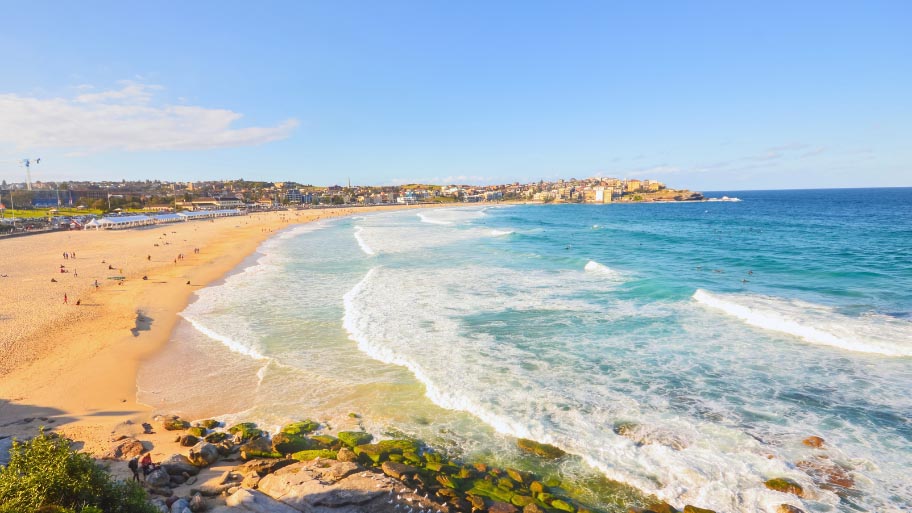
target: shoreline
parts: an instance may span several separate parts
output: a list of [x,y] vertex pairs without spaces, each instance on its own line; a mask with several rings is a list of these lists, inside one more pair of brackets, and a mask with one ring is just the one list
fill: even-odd
[[[58,232],[2,241],[0,248],[4,255],[0,293],[0,320],[6,327],[0,335],[0,436],[32,436],[42,424],[84,443],[84,450],[93,453],[106,450],[112,425],[145,420],[154,408],[137,401],[137,374],[141,363],[164,350],[180,320],[179,314],[192,300],[196,290],[226,278],[266,241],[287,229],[326,218],[347,216],[359,212],[387,211],[421,207],[395,206],[270,212],[121,231]],[[109,273],[127,276],[122,282],[106,279]],[[75,258],[63,259],[62,252],[75,253]],[[67,294],[68,304],[63,304],[62,295]]]

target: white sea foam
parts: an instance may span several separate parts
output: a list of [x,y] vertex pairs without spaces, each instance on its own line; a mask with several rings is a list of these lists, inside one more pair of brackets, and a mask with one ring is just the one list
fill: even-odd
[[361,226],[355,226],[354,236],[360,248],[365,254],[370,255],[375,255],[375,251],[366,243],[361,234],[365,229]]
[[748,294],[714,294],[699,288],[693,295],[693,299],[705,306],[733,316],[752,326],[797,337],[807,342],[852,351],[890,356],[912,356],[912,323],[882,315],[871,315],[860,317],[852,317],[841,314],[828,307],[795,300]]
[[[567,273],[517,272],[506,269],[473,268],[428,270],[419,278],[404,270],[375,267],[345,295],[343,325],[360,350],[376,360],[406,368],[425,386],[427,398],[444,408],[468,412],[498,432],[551,444],[578,455],[610,478],[625,482],[679,505],[695,502],[721,510],[736,503],[741,511],[763,511],[762,504],[775,500],[775,493],[762,487],[762,474],[790,476],[810,489],[813,485],[804,474],[790,470],[783,459],[768,460],[756,440],[735,429],[690,423],[685,417],[652,411],[631,397],[616,393],[617,382],[595,373],[580,382],[578,368],[560,363],[589,353],[584,342],[567,346],[537,343],[532,350],[500,342],[480,331],[466,337],[462,319],[480,313],[502,312],[502,316],[521,309],[573,312],[574,322],[590,322],[595,319],[629,318],[654,315],[649,306],[641,310],[625,302],[606,304],[570,299],[582,289],[568,286]],[[662,426],[661,438],[685,441],[686,450],[676,450],[660,443],[641,446],[611,433],[611,424],[619,419],[634,419],[646,426]],[[488,285],[484,288],[459,288],[470,277]],[[508,286],[513,293],[504,295],[487,289]],[[615,391],[610,402],[603,399],[606,389]],[[449,291],[445,302],[439,299],[440,289]],[[586,286],[583,280],[571,279],[571,283]],[[540,380],[547,375],[546,386]]]
[[448,221],[431,217],[422,213],[417,213],[417,217],[423,222],[431,224],[444,225],[450,225],[455,224],[451,221]]
[[251,346],[238,341],[209,328],[197,319],[185,313],[180,314],[186,320],[199,332],[216,341],[220,342],[232,351],[255,359],[267,359],[258,350]]
[[619,278],[622,274],[602,264],[592,260],[591,260],[583,267],[586,272],[607,277],[614,278]]
[[512,230],[502,230],[494,229],[490,231],[491,235],[496,237],[501,236],[512,235],[510,234],[516,233]]

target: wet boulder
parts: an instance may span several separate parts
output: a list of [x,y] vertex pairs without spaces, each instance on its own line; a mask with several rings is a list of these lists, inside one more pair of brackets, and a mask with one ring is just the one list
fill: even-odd
[[521,438],[517,440],[517,446],[522,450],[536,455],[545,459],[557,459],[564,456],[566,453],[559,448],[549,444],[540,443],[533,440]]

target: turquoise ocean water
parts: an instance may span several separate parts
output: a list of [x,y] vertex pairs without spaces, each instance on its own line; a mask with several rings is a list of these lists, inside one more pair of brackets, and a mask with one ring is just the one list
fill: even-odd
[[[141,401],[189,416],[255,420],[270,428],[308,416],[337,428],[353,427],[349,412],[362,414],[364,427],[378,435],[407,433],[451,454],[517,465],[536,466],[515,449],[515,436],[551,443],[577,456],[540,470],[584,483],[594,474],[625,482],[677,505],[692,504],[725,512],[764,512],[788,502],[808,511],[907,511],[912,509],[912,189],[882,189],[719,192],[742,201],[667,204],[483,206],[411,210],[351,217],[293,228],[271,239],[236,273],[198,293],[167,350],[142,368],[138,385]],[[772,477],[791,477],[808,491],[804,499],[768,491],[762,483]],[[800,441],[811,434],[825,438],[825,449],[806,448]],[[835,475],[853,482],[848,490],[826,483]],[[634,426],[626,437],[615,433],[622,422]]]

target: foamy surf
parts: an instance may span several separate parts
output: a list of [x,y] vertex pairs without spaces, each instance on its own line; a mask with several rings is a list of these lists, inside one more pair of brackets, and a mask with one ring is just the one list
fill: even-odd
[[495,237],[510,235],[514,233],[514,231],[510,230],[502,230],[494,229],[490,231],[490,234]]
[[254,348],[250,346],[237,341],[228,336],[223,335],[207,327],[195,318],[184,313],[179,314],[186,320],[199,332],[205,335],[211,339],[221,343],[230,350],[236,353],[244,355],[258,360],[267,358]]
[[604,265],[593,260],[589,260],[584,267],[585,271],[593,274],[612,278],[616,278],[620,277],[620,273]]
[[452,225],[453,222],[434,218],[421,213],[416,213],[417,216],[422,222],[431,224],[442,225]]
[[375,255],[375,251],[365,242],[361,235],[363,231],[363,227],[358,226],[355,227],[354,236],[360,248],[365,254],[370,256]]
[[838,348],[851,351],[897,357],[912,356],[912,323],[881,315],[872,315],[861,317],[852,317],[837,313],[832,308],[800,301],[748,294],[713,294],[699,288],[693,295],[693,299],[702,305],[735,317],[752,326],[794,336],[810,343]]

